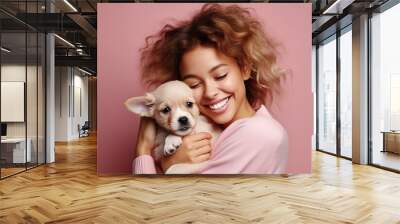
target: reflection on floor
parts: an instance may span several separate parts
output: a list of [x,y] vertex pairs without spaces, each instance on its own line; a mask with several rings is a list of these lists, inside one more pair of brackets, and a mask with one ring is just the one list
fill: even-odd
[[3,178],[11,175],[25,170],[25,168],[1,168],[1,177]]
[[341,155],[345,157],[352,158],[352,149],[347,147],[346,148],[344,147],[342,148],[341,149]]
[[393,153],[389,152],[383,152],[376,150],[373,154],[373,164],[375,164],[393,169],[400,170],[400,155],[398,154]]
[[[25,165],[26,164],[6,164],[2,163],[1,174],[1,178],[4,178],[11,175],[15,174],[22,171],[26,170]],[[27,169],[29,169],[32,167],[36,166],[36,164],[32,163],[28,163],[27,165]]]

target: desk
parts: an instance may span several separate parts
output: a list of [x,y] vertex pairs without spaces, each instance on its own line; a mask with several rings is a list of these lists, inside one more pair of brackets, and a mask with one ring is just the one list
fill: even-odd
[[383,134],[383,152],[390,152],[400,154],[400,132],[398,131],[385,131],[387,132],[382,132]]
[[[25,152],[25,138],[8,138],[4,139],[1,139],[1,153],[2,159],[5,159],[7,163],[20,163],[31,162],[31,148],[32,142],[30,138],[27,138],[27,142],[26,155]],[[24,160],[27,158],[27,161]]]

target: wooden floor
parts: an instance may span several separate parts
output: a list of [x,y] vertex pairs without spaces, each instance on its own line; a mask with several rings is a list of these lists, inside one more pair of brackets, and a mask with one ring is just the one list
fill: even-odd
[[22,168],[19,167],[15,168],[0,168],[1,170],[1,176],[2,178],[18,173],[26,170],[26,168],[24,167]]
[[350,161],[341,159],[318,152],[313,152],[313,173],[286,177],[278,176],[230,176],[208,177],[134,177],[130,176],[100,177],[96,176],[96,140],[94,136],[80,141],[56,145],[56,163],[34,169],[0,181],[0,223],[173,223],[374,223],[400,223],[400,175],[369,166],[352,165]]

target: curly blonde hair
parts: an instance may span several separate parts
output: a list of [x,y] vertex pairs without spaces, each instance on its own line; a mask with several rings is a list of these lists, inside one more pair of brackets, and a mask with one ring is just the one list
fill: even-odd
[[250,79],[245,81],[246,95],[249,102],[253,107],[258,107],[260,103],[265,104],[271,104],[275,94],[279,94],[281,88],[280,81],[284,75],[284,71],[278,67],[276,62],[277,46],[265,33],[261,23],[251,16],[249,10],[235,5],[205,4],[200,11],[190,21],[181,21],[174,25],[169,24],[165,25],[159,33],[146,38],[146,46],[141,49],[141,75],[142,81],[150,87],[155,86],[167,81],[180,79],[180,62],[183,54],[198,46],[213,47],[227,56],[234,58],[243,72],[250,71]]

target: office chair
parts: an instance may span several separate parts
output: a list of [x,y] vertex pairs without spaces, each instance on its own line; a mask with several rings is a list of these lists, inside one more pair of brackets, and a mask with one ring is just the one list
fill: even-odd
[[78,126],[79,132],[79,138],[82,137],[86,137],[90,134],[88,133],[90,128],[89,121],[85,121],[84,125],[81,128],[79,124]]

